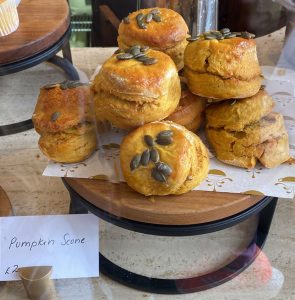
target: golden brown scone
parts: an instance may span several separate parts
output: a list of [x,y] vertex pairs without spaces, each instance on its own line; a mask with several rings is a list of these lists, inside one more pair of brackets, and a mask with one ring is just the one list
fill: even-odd
[[174,112],[165,119],[169,121],[172,121],[185,127],[189,130],[194,132],[198,130],[204,118],[204,112],[206,105],[207,100],[192,93],[187,89],[182,90],[180,101],[179,104]]
[[39,140],[39,146],[42,152],[49,158],[57,162],[69,163],[73,163],[81,161],[87,158],[96,149],[96,132],[94,114],[92,106],[92,98],[89,86],[76,82],[67,81],[60,84],[47,85],[41,89],[32,119],[34,124],[35,129],[41,136]]
[[198,185],[207,176],[209,165],[209,159],[207,150],[203,143],[197,136],[180,125],[167,121],[150,123],[138,128],[127,135],[122,142],[120,149],[120,156],[122,171],[127,184],[136,191],[145,195],[158,195],[179,194],[187,192]]
[[157,59],[157,63],[150,65],[146,65],[135,59],[119,60],[115,54],[105,62],[100,70],[99,74],[95,78],[92,87],[94,94],[94,99],[96,116],[99,121],[107,120],[119,128],[126,129],[131,129],[153,121],[161,120],[165,118],[174,111],[179,102],[181,90],[179,77],[174,63],[170,57],[163,52],[152,50],[148,50],[145,54],[149,57]]
[[206,118],[209,125],[210,123],[210,127],[219,128],[223,128],[226,130],[241,131],[245,126],[258,121],[263,117],[270,113],[274,107],[274,102],[272,98],[266,91],[261,89],[256,95],[244,99],[232,100],[214,104],[210,105],[206,110]]
[[187,83],[189,88],[192,93],[205,97],[212,98],[216,101],[233,98],[246,98],[254,95],[259,91],[262,81],[261,72],[257,57],[255,40],[237,37],[219,40],[217,39],[204,39],[203,35],[198,40],[191,43],[187,46],[184,55],[184,74],[187,79]]
[[288,136],[284,124],[284,120],[282,115],[278,113],[271,113],[259,120],[259,121],[246,126],[240,131],[234,131],[226,130],[223,128],[212,128],[208,122],[206,130],[208,140],[213,147],[219,160],[229,164],[245,168],[254,168],[258,159],[266,168],[271,168],[275,167],[289,159],[289,151]]
[[[126,18],[121,21],[118,31],[119,34],[118,39],[119,48],[125,49],[135,45],[143,45],[151,47],[153,49],[162,51],[169,55],[172,58],[176,65],[178,70],[183,69],[183,53],[188,43],[186,39],[188,35],[188,28],[182,16],[170,9],[164,8],[150,8],[146,9],[143,9],[133,12],[127,17],[128,21],[126,21]],[[151,15],[156,15],[162,21],[158,22],[153,19],[148,23],[146,21],[146,16],[155,10],[159,12]],[[142,23],[144,28],[139,27],[136,18],[140,14],[144,15]]]

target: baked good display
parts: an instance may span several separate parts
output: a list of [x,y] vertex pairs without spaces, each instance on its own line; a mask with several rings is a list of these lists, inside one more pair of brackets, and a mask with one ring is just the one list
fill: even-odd
[[44,154],[53,161],[65,163],[73,163],[82,161],[92,154],[96,147],[96,134],[95,119],[92,104],[92,98],[89,86],[76,81],[66,81],[59,84],[53,84],[47,85],[41,88],[39,96],[32,119],[34,124],[35,130],[40,134],[39,147]]
[[17,9],[16,1],[14,0],[0,0],[0,37],[5,36],[13,32],[18,28],[19,24],[19,19]]
[[258,94],[252,97],[237,101],[233,100],[211,105],[206,111],[207,124],[206,127],[206,132],[208,140],[213,147],[217,157],[222,162],[236,166],[246,168],[254,168],[258,160],[264,166],[268,168],[275,167],[289,159],[289,150],[288,135],[285,128],[283,116],[279,113],[271,112],[274,105],[272,99],[265,91],[261,90]]
[[128,185],[139,193],[146,195],[157,195],[180,194],[187,192],[201,183],[207,175],[209,166],[209,159],[207,149],[199,138],[193,133],[189,131],[183,126],[167,121],[161,121],[147,124],[136,129],[127,135],[123,140],[120,147],[120,158],[123,175]]
[[92,89],[94,93],[94,100],[96,116],[98,121],[109,121],[118,128],[127,129],[132,129],[147,123],[164,119],[174,111],[179,102],[181,91],[180,81],[178,75],[175,65],[170,57],[164,53],[136,45],[124,51],[120,50],[106,61],[95,78],[92,85]]
[[185,50],[184,57],[184,76],[186,77],[188,86],[191,92],[200,96],[210,98],[214,101],[218,101],[233,98],[244,98],[253,96],[258,92],[261,85],[262,79],[261,72],[257,57],[256,48],[256,43],[251,34],[247,32],[237,33],[232,33],[226,27],[220,31],[212,31],[199,36],[190,38],[190,42]]
[[178,105],[174,112],[164,120],[172,121],[185,127],[189,130],[194,132],[198,130],[203,122],[204,116],[204,111],[206,107],[207,100],[199,96],[193,94],[188,90],[186,85],[182,83],[182,88],[181,97]]
[[146,8],[148,9],[143,9],[133,12],[123,19],[118,30],[118,44],[120,49],[125,49],[138,44],[148,46],[156,50],[162,51],[169,55],[172,58],[176,65],[178,70],[183,69],[183,53],[188,43],[186,39],[188,36],[188,28],[182,16],[170,9],[164,8]]

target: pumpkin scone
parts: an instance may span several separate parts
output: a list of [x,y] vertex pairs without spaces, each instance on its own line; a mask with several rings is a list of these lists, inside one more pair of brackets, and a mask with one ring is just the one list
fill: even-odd
[[96,147],[96,133],[95,118],[93,108],[91,91],[89,86],[76,81],[66,81],[59,84],[55,84],[47,85],[41,88],[39,96],[32,119],[34,124],[35,130],[40,134],[39,147],[44,154],[53,161],[65,163],[74,163],[82,161],[92,154]]
[[147,123],[164,119],[174,111],[179,102],[181,92],[180,81],[175,65],[170,57],[162,52],[149,49],[139,46],[134,46],[132,48],[113,55],[102,66],[92,85],[92,89],[94,93],[94,102],[96,117],[98,121],[109,121],[118,128],[127,129],[132,129]]
[[258,62],[256,50],[256,43],[252,35],[246,32],[238,33],[232,33],[226,28],[219,31],[213,31],[205,33],[195,38],[189,39],[192,41],[186,48],[184,54],[184,76],[186,77],[188,86],[191,92],[200,96],[211,98],[213,102],[232,98],[244,98],[252,96],[258,92],[262,82],[261,70]]
[[138,44],[148,46],[153,49],[161,51],[170,56],[176,65],[178,70],[183,69],[183,56],[185,48],[189,42],[185,39],[188,37],[188,28],[186,23],[180,14],[170,9],[164,8],[159,8],[151,8],[143,9],[133,12],[123,19],[118,30],[118,44],[120,49],[126,49]]
[[256,95],[242,99],[235,99],[228,101],[224,101],[220,103],[216,103],[209,106],[206,110],[206,118],[209,125],[210,123],[210,127],[217,128],[222,128],[226,130],[239,131],[243,130],[245,126],[258,121],[263,117],[270,113],[274,107],[274,102],[272,98],[264,89],[260,89],[260,91]]
[[244,168],[254,168],[258,161],[267,168],[272,168],[277,166],[290,159],[289,150],[288,135],[284,125],[284,120],[282,114],[271,112],[258,121],[244,126],[243,130],[237,131],[227,130],[223,128],[214,128],[208,122],[207,125],[206,132],[208,140],[213,147],[215,151],[217,158],[221,161],[228,164]]
[[208,173],[209,163],[208,151],[200,139],[193,133],[189,131],[183,126],[167,121],[161,121],[159,122],[153,122],[140,127],[128,134],[123,140],[120,147],[120,158],[123,175],[127,183],[131,188],[140,193],[146,195],[158,195],[181,194],[189,191],[198,185],[204,180]]

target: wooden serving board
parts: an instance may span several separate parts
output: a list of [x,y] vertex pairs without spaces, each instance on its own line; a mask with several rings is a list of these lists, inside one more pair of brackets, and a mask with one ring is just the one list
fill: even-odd
[[9,199],[7,195],[0,185],[0,217],[8,216],[12,216],[13,214],[13,212],[11,204]]
[[18,6],[18,10],[20,25],[16,31],[6,36],[0,38],[0,64],[6,64],[20,60],[34,55],[44,50],[49,48],[57,42],[64,34],[69,27],[70,21],[69,8],[66,0],[22,0]]
[[256,196],[240,194],[210,192],[200,191],[192,191],[188,193],[180,195],[159,196],[147,197],[135,192],[124,183],[115,184],[107,181],[88,179],[65,178],[66,182],[80,195],[95,206],[114,215],[136,221],[147,223],[167,225],[189,225],[203,223],[217,220],[234,215],[252,206],[261,200],[262,196]]

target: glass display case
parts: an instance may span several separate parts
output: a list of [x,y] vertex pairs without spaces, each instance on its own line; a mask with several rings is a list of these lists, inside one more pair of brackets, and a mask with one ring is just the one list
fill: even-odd
[[[70,48],[68,43],[70,35],[70,13],[67,1],[35,1],[22,0],[17,9],[20,19],[19,28],[14,32],[0,37],[0,167],[0,299],[254,299],[291,299],[293,295],[294,194],[295,170],[294,164],[295,138],[295,70],[292,57],[294,30],[285,38],[285,26],[257,37],[246,28],[232,30],[217,25],[218,13],[226,5],[220,1],[200,1],[137,1],[137,12],[131,12],[118,22],[118,47]],[[119,1],[115,10],[120,11]]]

